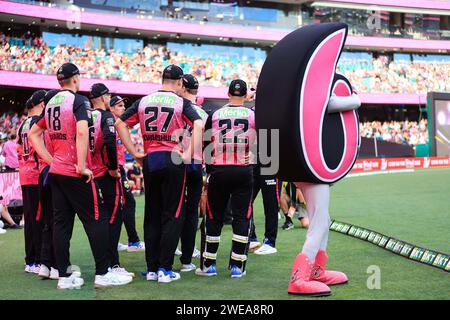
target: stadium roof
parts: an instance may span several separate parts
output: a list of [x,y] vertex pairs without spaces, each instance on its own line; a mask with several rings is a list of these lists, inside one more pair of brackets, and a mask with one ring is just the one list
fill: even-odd
[[[168,36],[176,34],[182,35],[184,39],[196,40],[200,35],[203,40],[218,39],[239,39],[243,42],[256,44],[260,43],[273,44],[288,34],[292,30],[270,29],[252,27],[227,26],[215,24],[205,24],[149,19],[145,17],[139,18],[93,12],[76,12],[66,9],[17,3],[0,0],[0,19],[6,21],[10,20],[16,22],[31,23],[51,25],[65,25],[71,29],[77,29],[96,30],[100,28],[106,29],[101,31],[113,32],[118,27],[122,35],[135,35],[139,33],[160,33]],[[350,48],[367,49],[399,49],[413,51],[436,51],[441,52],[450,51],[450,41],[405,39],[406,38],[372,37],[362,37],[348,36],[346,46]],[[36,22],[36,18],[41,18]],[[41,19],[46,19],[43,23]]]
[[393,9],[399,9],[400,12],[407,12],[404,8],[411,9],[422,9],[421,13],[424,13],[423,10],[430,10],[439,11],[438,14],[450,15],[450,1],[446,0],[321,0],[319,1],[314,1],[313,4],[322,3],[328,6],[337,5],[341,7],[345,6],[347,7],[356,8],[355,5],[374,6],[379,6],[388,7],[390,12]]

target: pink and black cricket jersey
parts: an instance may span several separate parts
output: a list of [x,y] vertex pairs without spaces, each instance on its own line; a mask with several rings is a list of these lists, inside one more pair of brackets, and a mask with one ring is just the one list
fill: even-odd
[[[50,167],[50,173],[75,177],[81,177],[76,173],[75,164],[77,164],[76,135],[76,125],[78,121],[87,121],[90,128],[90,148],[93,149],[93,138],[91,112],[89,100],[85,97],[68,90],[61,90],[48,102],[43,113],[37,123],[41,128],[47,129],[50,140],[50,146],[53,150],[53,160]],[[90,158],[88,152],[86,165],[90,170]]]
[[189,100],[183,98],[173,92],[161,90],[138,100],[129,108],[125,112],[121,118],[130,128],[139,123],[141,130],[144,146],[144,150],[146,154],[151,154],[157,152],[169,152],[179,150],[179,145],[186,123],[191,124],[193,121],[201,119]]
[[19,127],[18,134],[17,143],[22,146],[22,150],[18,152],[19,168],[19,177],[21,185],[37,185],[39,177],[40,169],[39,167],[40,165],[38,156],[34,149],[31,145],[28,140],[28,135],[30,130],[32,126],[39,118],[37,115],[32,117],[27,117],[22,123]]
[[215,166],[231,165],[234,166],[244,166],[255,163],[254,160],[249,160],[250,152],[250,148],[256,144],[255,115],[252,109],[242,106],[225,105],[215,111],[209,116],[205,126],[205,140],[211,140],[205,146],[205,157],[209,157],[210,142],[213,146],[211,156],[211,160],[205,159],[207,164]]
[[97,109],[92,112],[92,118],[94,130],[94,146],[92,154],[92,171],[95,178],[102,176],[106,173],[107,170],[114,170],[118,168],[116,141],[116,133],[114,125],[115,122],[113,114],[109,111]]

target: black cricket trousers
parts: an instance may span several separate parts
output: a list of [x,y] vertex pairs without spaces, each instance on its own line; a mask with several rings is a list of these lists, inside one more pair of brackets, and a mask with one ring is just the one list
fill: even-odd
[[34,264],[40,264],[41,260],[40,256],[41,252],[42,236],[42,224],[37,220],[37,216],[39,205],[39,189],[38,185],[21,185],[22,192],[24,217],[25,225],[24,229],[25,247],[25,261],[27,265]]
[[49,176],[52,195],[54,214],[54,229],[53,242],[55,249],[56,264],[59,272],[59,277],[66,277],[70,275],[70,255],[69,248],[73,230],[75,214],[77,214],[82,223],[88,238],[93,256],[95,261],[95,275],[105,275],[108,271],[109,263],[108,259],[109,233],[108,216],[104,208],[103,199],[100,197],[98,188],[94,181],[86,183],[86,177],[73,177],[50,173]]
[[184,193],[186,177],[185,164],[174,164],[171,160],[170,152],[161,154],[164,159],[160,159],[162,165],[156,169],[152,168],[154,162],[151,158],[152,154],[147,155],[144,162],[145,200],[144,237],[146,252],[146,259],[148,272],[157,272],[159,268],[163,268],[167,271],[172,269],[175,251],[177,246],[181,231],[184,212]]
[[275,246],[276,242],[278,226],[278,217],[280,198],[282,183],[274,176],[260,175],[260,166],[255,166],[254,171],[253,199],[252,204],[252,212],[251,227],[250,240],[257,240],[256,230],[254,222],[254,216],[253,203],[261,190],[262,195],[265,219],[265,238],[269,241],[272,246]]
[[129,186],[125,170],[122,165],[120,167],[121,179],[122,179],[123,209],[122,211],[123,221],[128,237],[128,243],[135,243],[140,241],[136,228],[135,216],[136,206],[136,202],[130,186]]
[[185,214],[181,234],[181,249],[182,253],[180,260],[182,264],[190,264],[192,261],[192,256],[195,246],[196,235],[198,226],[199,204],[202,192],[203,181],[202,172],[202,164],[193,164],[187,165],[186,172],[186,199],[185,203],[186,205]]
[[120,266],[119,255],[117,247],[119,242],[121,231],[122,221],[122,203],[121,180],[122,179],[111,177],[107,171],[104,175],[95,179],[101,192],[106,213],[108,218],[109,230],[109,239],[108,258],[110,267]]
[[208,183],[207,206],[207,212],[205,216],[204,228],[202,228],[201,249],[202,253],[201,258],[201,267],[207,267],[216,263],[219,244],[227,203],[231,198],[231,209],[233,217],[232,227],[233,231],[232,242],[232,248],[229,261],[229,268],[233,265],[245,270],[248,251],[248,243],[250,228],[251,209],[253,182],[253,171],[252,166],[212,166]]
[[51,188],[48,179],[48,173],[50,166],[46,166],[42,171],[39,176],[39,189],[40,209],[38,213],[38,218],[42,225],[42,236],[41,259],[42,264],[49,268],[57,268],[54,254],[53,235],[54,214],[53,209]]

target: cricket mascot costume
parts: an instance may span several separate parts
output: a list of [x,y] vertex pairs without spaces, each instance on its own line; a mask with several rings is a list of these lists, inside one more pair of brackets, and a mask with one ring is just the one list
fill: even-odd
[[305,197],[310,224],[301,253],[295,258],[288,290],[289,294],[312,295],[331,295],[329,286],[346,283],[348,279],[344,273],[326,270],[327,256],[326,250],[330,223],[329,206],[330,185],[342,179],[351,169],[356,159],[360,143],[359,132],[359,119],[356,111],[360,104],[360,100],[352,91],[351,85],[347,79],[335,71],[338,60],[343,49],[347,34],[347,25],[340,23],[328,23],[302,27],[284,37],[272,50],[266,59],[259,78],[256,102],[256,125],[258,129],[279,129],[279,167],[278,176],[279,180],[295,182]]

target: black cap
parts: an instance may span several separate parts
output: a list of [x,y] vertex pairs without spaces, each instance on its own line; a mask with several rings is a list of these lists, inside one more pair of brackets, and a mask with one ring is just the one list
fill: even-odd
[[110,100],[110,107],[112,107],[119,103],[119,102],[123,101],[127,101],[129,99],[125,98],[127,97],[123,98],[119,96],[113,96]]
[[166,67],[163,72],[163,79],[168,79],[177,80],[182,78],[183,76],[183,70],[178,66],[173,64]]
[[55,89],[51,90],[47,91],[47,92],[44,97],[44,102],[46,106],[50,100],[60,91],[58,90]]
[[183,77],[183,84],[185,88],[190,89],[197,89],[199,88],[199,84],[197,78],[190,74],[184,74]]
[[242,97],[246,95],[247,93],[247,86],[246,82],[240,79],[235,79],[237,80],[233,80],[230,84],[228,93],[232,96],[237,96]]
[[31,98],[32,107],[36,106],[44,101],[44,99],[46,92],[45,90],[39,90],[35,92],[34,92],[31,97],[30,100]]
[[27,100],[25,104],[26,109],[30,109],[32,108],[32,104],[31,97],[28,99]]
[[100,97],[105,94],[109,93],[109,89],[102,83],[97,83],[93,84],[89,93],[89,99],[92,99]]
[[77,66],[72,63],[64,63],[57,71],[57,79],[60,80],[68,79],[78,74],[80,74],[80,71]]

